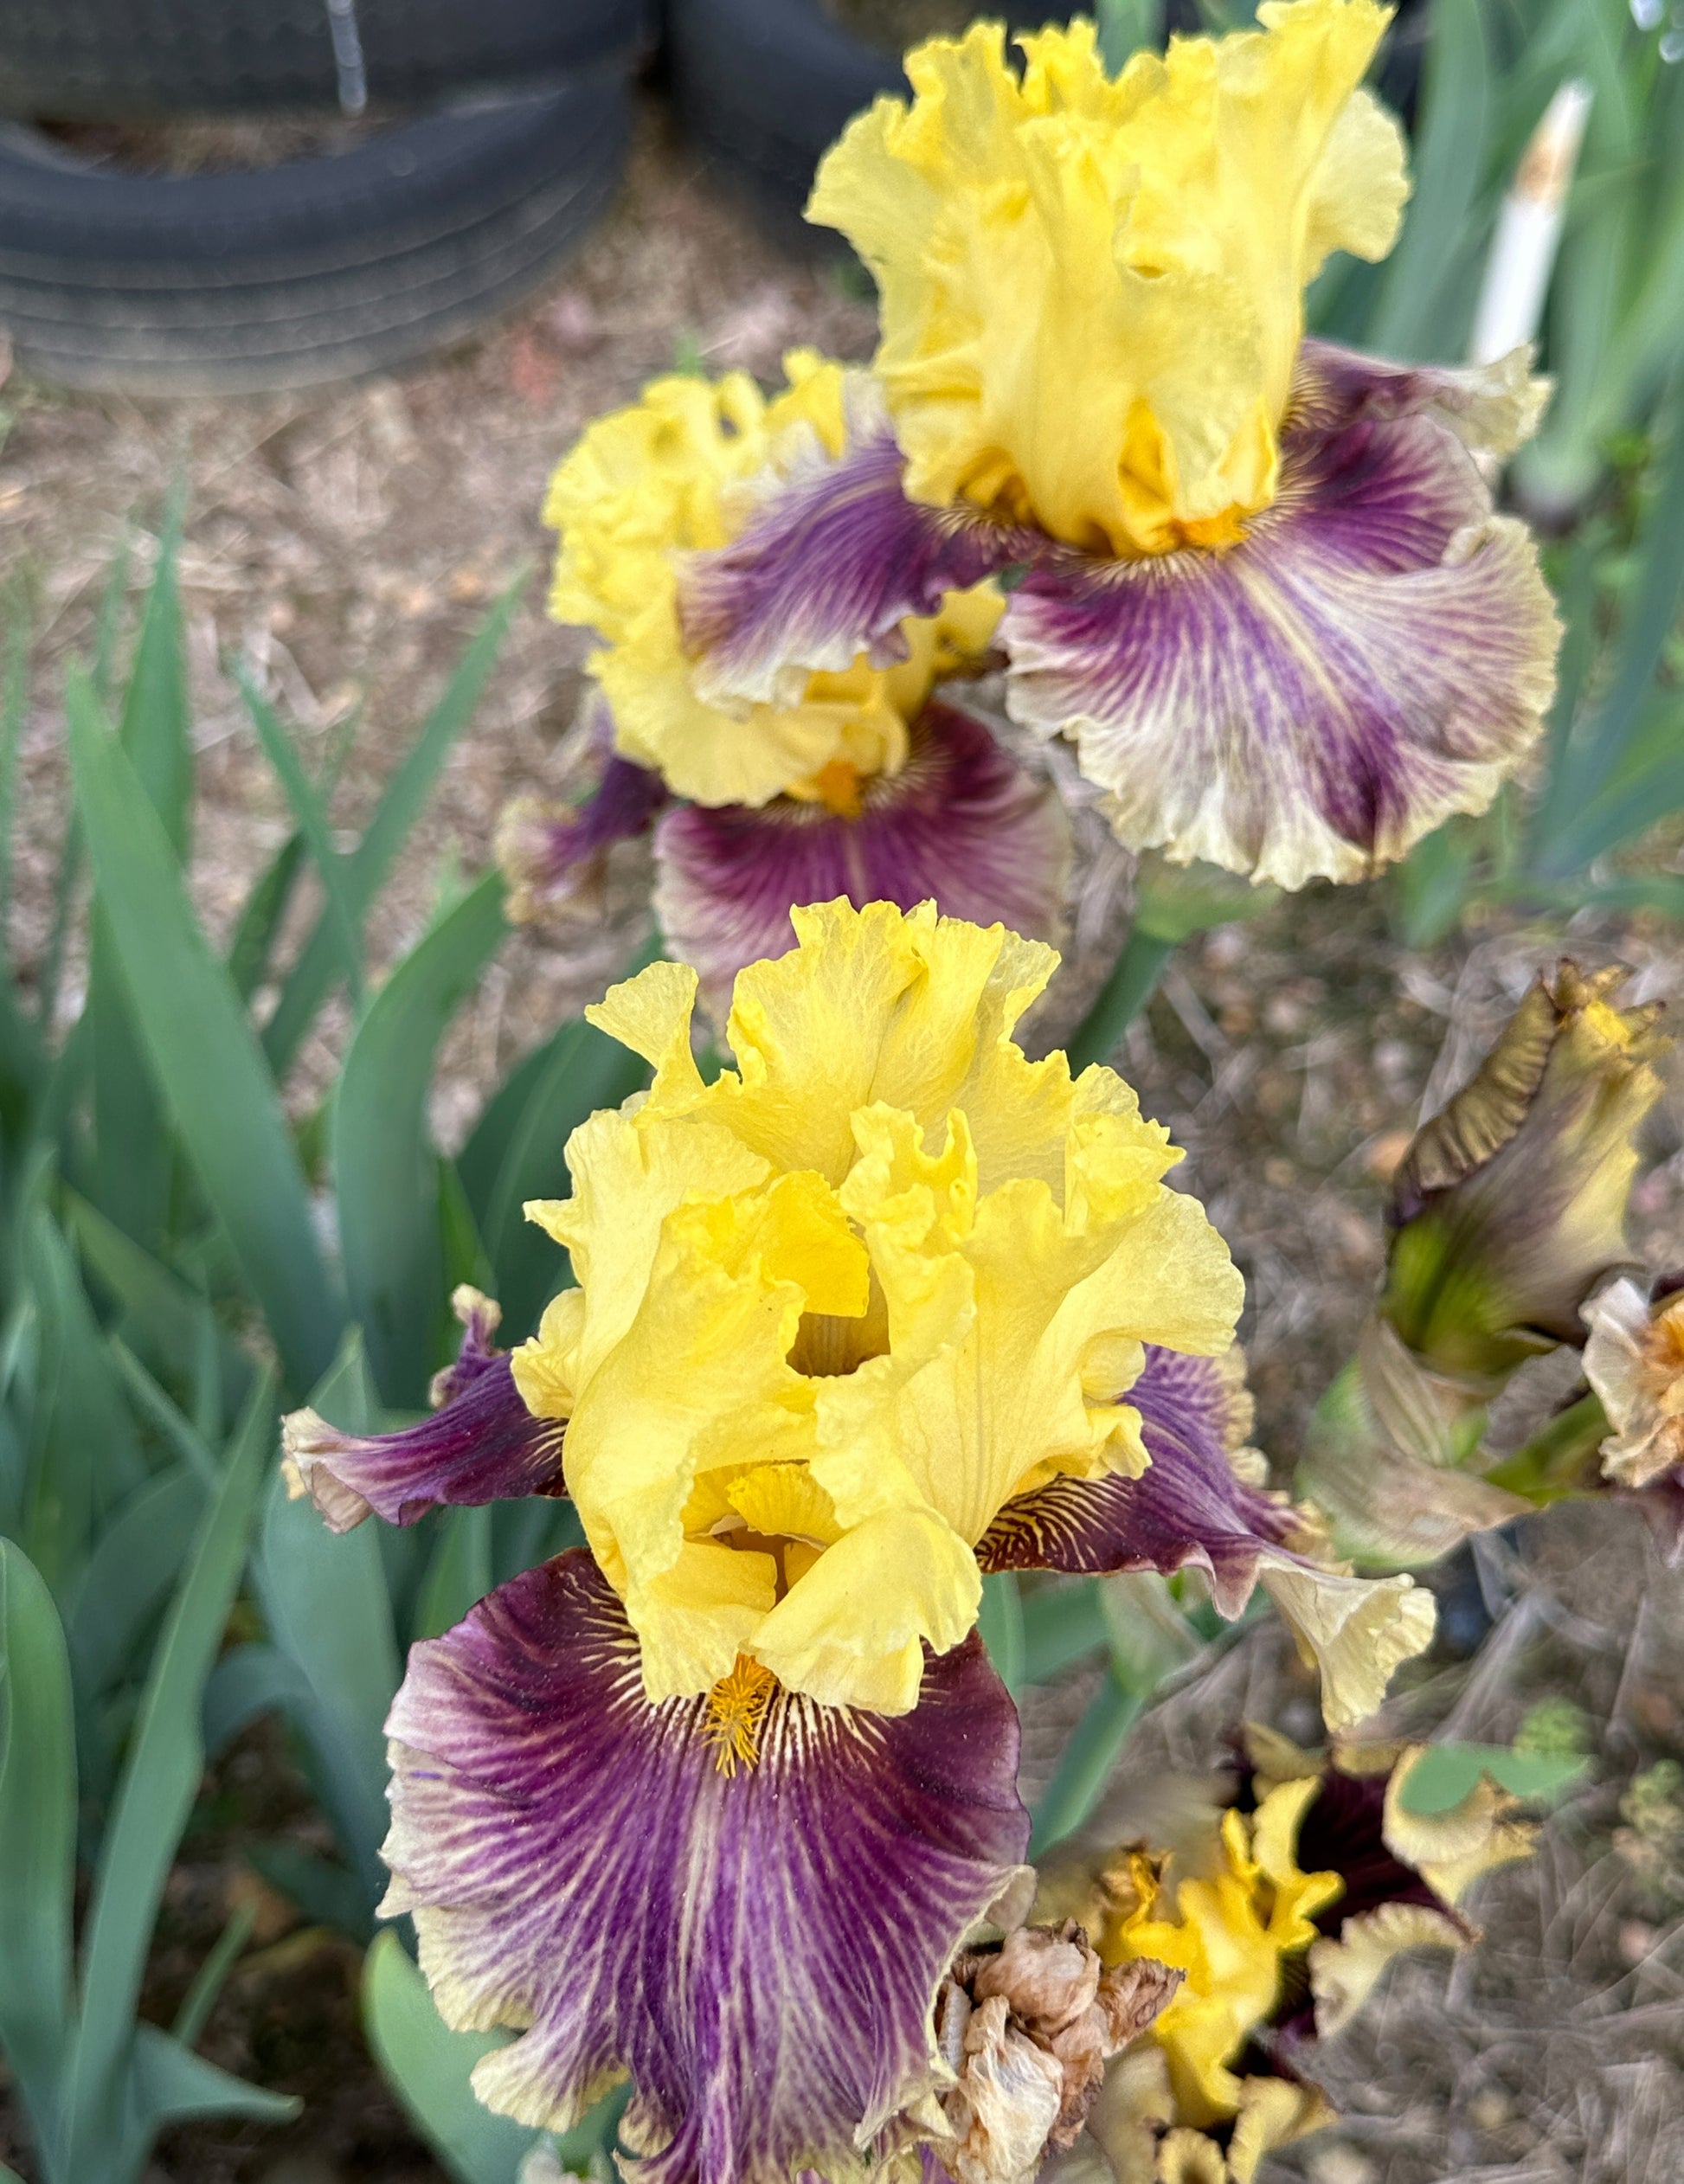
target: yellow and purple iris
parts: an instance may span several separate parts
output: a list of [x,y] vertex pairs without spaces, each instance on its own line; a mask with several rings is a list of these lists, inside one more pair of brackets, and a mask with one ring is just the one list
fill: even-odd
[[762,480],[753,516],[683,573],[678,607],[698,689],[714,703],[779,703],[812,671],[899,656],[902,624],[950,589],[1001,576],[1008,711],[1030,730],[1071,738],[1122,841],[1288,885],[1363,877],[1451,813],[1482,810],[1533,743],[1552,688],[1556,620],[1524,526],[1495,513],[1481,462],[1499,460],[1533,428],[1543,396],[1520,352],[1479,371],[1396,366],[1304,337],[1304,288],[1335,250],[1376,260],[1392,247],[1407,189],[1400,132],[1360,84],[1389,17],[1372,0],[1266,0],[1256,31],[1174,41],[1109,78],[1088,21],[1021,37],[1022,73],[1007,65],[1002,28],[986,22],[909,54],[911,103],[884,97],[850,126],[821,165],[807,215],[851,239],[879,285],[881,337],[871,382],[849,405],[846,443]]
[[609,992],[593,1020],[653,1065],[651,1089],[584,1122],[567,1147],[573,1196],[528,1210],[569,1251],[574,1274],[530,1340],[503,1354],[481,1300],[463,1298],[469,1336],[432,1420],[384,1439],[338,1436],[308,1412],[287,1423],[289,1477],[336,1525],[538,1490],[571,1495],[588,1544],[499,1588],[449,1635],[416,1648],[392,1715],[391,1911],[411,1911],[441,2013],[454,2026],[521,2027],[476,2073],[488,2104],[531,2123],[564,2129],[616,2075],[635,2079],[627,2142],[670,2184],[840,2173],[945,2080],[932,2032],[937,1990],[966,1932],[1014,1887],[1028,1830],[1015,1786],[1017,1717],[974,1629],[987,1570],[1202,1569],[1230,1615],[1263,1581],[1322,1665],[1328,1718],[1347,1722],[1375,1706],[1395,1661],[1428,1642],[1432,1609],[1404,1577],[1369,1584],[1320,1565],[1302,1515],[1262,1488],[1231,1444],[1243,1417],[1230,1356],[1242,1284],[1200,1205],[1162,1180],[1179,1155],[1113,1072],[1025,1057],[1012,1032],[1057,961],[1044,945],[917,910],[838,902],[795,912],[796,948],[738,976],[727,1032],[736,1066],[706,1083],[691,1057],[695,971],[659,962]]
[[864,376],[799,350],[785,358],[786,386],[768,399],[740,371],[715,382],[675,375],[652,381],[637,402],[595,421],[554,473],[543,514],[560,538],[549,606],[556,620],[589,628],[599,640],[588,662],[598,780],[578,808],[522,796],[504,814],[498,846],[516,919],[530,920],[588,903],[612,845],[655,825],[656,911],[670,946],[700,971],[704,998],[721,1016],[737,970],[788,946],[790,906],[844,894],[856,903],[934,900],[945,914],[1006,922],[1026,934],[1054,938],[1061,918],[1070,834],[1057,797],[1012,759],[963,702],[962,684],[990,665],[1003,600],[990,580],[940,592],[923,613],[900,619],[891,645],[794,678],[775,703],[704,697],[682,636],[678,601],[684,571],[693,555],[728,544],[749,509],[749,485],[759,475],[833,460],[844,451]]
[[1180,1973],[1180,1982],[1140,2042],[1114,2065],[1087,2123],[1118,2184],[1250,2184],[1267,2153],[1338,2119],[1309,2071],[1316,2041],[1336,2035],[1359,2014],[1394,1956],[1416,1947],[1464,1948],[1477,1934],[1456,1907],[1480,1875],[1530,1853],[1535,1829],[1514,1817],[1517,1803],[1485,1776],[1455,1806],[1424,1817],[1407,1804],[1411,1776],[1426,1747],[1346,1746],[1327,1756],[1302,1751],[1271,1730],[1249,1724],[1237,1740],[1244,1771],[1224,1807],[1190,1802],[1173,1841],[1122,1845],[1092,1878],[1078,1873],[1043,1890],[1042,1911],[1069,1904],[1109,1968],[1144,1960]]

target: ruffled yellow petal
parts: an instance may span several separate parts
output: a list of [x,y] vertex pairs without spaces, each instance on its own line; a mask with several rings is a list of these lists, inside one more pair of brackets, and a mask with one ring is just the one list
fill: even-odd
[[627,1592],[627,1605],[639,1633],[645,1691],[652,1703],[710,1688],[729,1673],[776,1600],[777,1569],[773,1556],[712,1544],[685,1542],[670,1568]]
[[584,1292],[575,1287],[560,1292],[545,1308],[537,1334],[515,1350],[511,1357],[511,1371],[517,1390],[529,1410],[538,1417],[567,1418],[572,1415],[579,1378],[578,1355],[585,1309]]
[[1431,1906],[1393,1901],[1346,1920],[1337,1938],[1318,1938],[1308,1954],[1317,2033],[1326,2039],[1343,2029],[1364,2006],[1392,1960],[1404,1950],[1424,1946],[1463,1948],[1472,1936],[1444,1911]]
[[797,949],[741,977],[730,1026],[740,1067],[704,1085],[691,1053],[691,975],[660,963],[612,990],[591,1020],[652,1062],[652,1089],[582,1124],[567,1146],[575,1195],[527,1209],[570,1254],[578,1286],[555,1302],[513,1368],[532,1409],[569,1420],[566,1476],[590,1546],[639,1631],[651,1693],[706,1689],[744,1654],[808,1696],[890,1713],[914,1703],[926,1648],[947,1651],[973,1626],[981,1596],[974,1547],[1010,1495],[1059,1473],[1138,1472],[1147,1461],[1139,1415],[1125,1400],[1150,1341],[1198,1353],[1225,1351],[1240,1302],[1240,1280],[1199,1207],[1162,1181],[1178,1153],[1109,1071],[1092,1069],[1073,1085],[1063,1056],[1031,1064],[1010,1037],[1057,959],[1012,935],[878,903],[858,912],[843,902],[796,913]]
[[693,1106],[704,1088],[691,1047],[691,1027],[698,982],[693,967],[662,960],[649,964],[633,978],[610,986],[601,1002],[588,1006],[583,1012],[588,1022],[649,1063],[655,1075],[647,1107],[656,1112],[682,1112]]
[[[983,1198],[957,1252],[969,1271],[974,1316],[961,1341],[939,1353],[899,1390],[895,1404],[896,1442],[924,1496],[967,1538],[978,1538],[1034,1468],[1096,1476],[1110,1468],[1110,1445],[1118,1439],[1131,1470],[1137,1421],[1120,1415],[1114,1401],[1089,1402],[1084,1376],[1090,1345],[1103,1339],[1115,1359],[1117,1338],[1167,1342],[1192,1352],[1227,1347],[1242,1293],[1223,1245],[1195,1203],[1154,1184],[1150,1200],[1103,1222],[1071,1224],[1044,1183],[1014,1180]],[[931,1261],[950,1256],[938,1222],[926,1239],[914,1241],[893,1198],[873,1205],[864,1162],[844,1194],[864,1231],[889,1303],[891,1332],[903,1294],[922,1294]]]
[[941,1654],[961,1641],[974,1622],[980,1602],[980,1577],[969,1546],[931,1511],[897,1510],[867,1519],[825,1551],[760,1624],[752,1643],[753,1656],[786,1684],[825,1702],[897,1714],[916,1705],[923,1673],[923,1641]]
[[618,1111],[602,1109],[575,1130],[566,1148],[575,1192],[567,1201],[531,1201],[526,1213],[569,1250],[585,1303],[578,1333],[576,1373],[586,1381],[632,1325],[643,1307],[665,1221],[688,1196],[725,1197],[752,1188],[768,1175],[768,1164],[722,1127],[693,1122],[638,1121]]
[[1258,1578],[1293,1630],[1302,1659],[1321,1670],[1322,1714],[1330,1730],[1349,1729],[1377,1711],[1394,1668],[1427,1649],[1437,1625],[1433,1597],[1405,1575],[1371,1579],[1314,1568],[1265,1550],[1258,1560]]
[[1411,1812],[1405,1801],[1409,1776],[1427,1747],[1408,1750],[1395,1769],[1387,1785],[1383,1827],[1385,1843],[1394,1856],[1419,1872],[1443,1902],[1456,1905],[1474,1881],[1487,1872],[1529,1856],[1536,1842],[1537,1827],[1512,1818],[1520,1802],[1485,1774],[1456,1806],[1426,1816]]
[[804,1262],[802,1192],[775,1188],[732,1200],[691,1201],[667,1216],[640,1308],[582,1389],[569,1430],[567,1478],[588,1538],[610,1575],[625,1569],[628,1614],[641,1631],[639,1589],[672,1567],[684,1546],[683,1519],[697,1472],[725,1463],[786,1459],[803,1452],[812,1409],[805,1382],[785,1362],[802,1312],[803,1293],[786,1268]]
[[[726,1034],[738,1063],[738,1079],[721,1079],[720,1096],[736,1133],[780,1166],[812,1166],[839,1185],[856,1157],[852,1115],[876,1102],[911,1111],[923,1126],[942,1125],[954,1106],[966,1111],[983,1178],[1025,1172],[1018,1162],[1030,1147],[1062,1179],[1064,1128],[1070,1107],[1068,1069],[1061,1055],[1041,1065],[1000,1054],[1019,1018],[1044,988],[1058,960],[1055,950],[994,927],[984,928],[938,916],[932,903],[904,914],[884,903],[856,909],[844,900],[793,911],[800,949],[775,961],[752,965],[738,977]],[[1024,1112],[1012,1111],[1008,1095],[1029,1085],[1047,1088]]]
[[884,98],[853,123],[821,165],[807,216],[846,233],[877,277],[883,337],[877,361],[917,498],[944,505],[961,496],[1077,543],[1130,554],[1226,542],[1275,492],[1279,427],[1302,328],[1302,291],[1333,248],[1382,257],[1394,239],[1406,188],[1400,134],[1358,87],[1388,17],[1372,0],[1295,0],[1261,9],[1259,31],[1173,42],[1167,57],[1139,54],[1116,81],[1107,79],[1089,21],[1024,37],[1021,82],[1007,65],[999,25],[978,24],[961,41],[934,39],[907,56],[912,104]]
[[1336,2113],[1319,2087],[1275,2077],[1249,2077],[1242,2082],[1239,2108],[1227,2146],[1227,2171],[1224,2184],[1252,2184],[1264,2155],[1295,2139],[1338,2121]]
[[832,1501],[810,1470],[802,1465],[781,1463],[758,1468],[735,1479],[722,1491],[725,1506],[742,1518],[749,1529],[762,1535],[812,1543],[822,1547],[835,1544],[843,1534]]
[[1316,1938],[1314,1915],[1342,1894],[1344,1883],[1336,1872],[1303,1873],[1295,1865],[1295,1845],[1303,1814],[1321,1789],[1317,1779],[1283,1783],[1268,1793],[1252,1820],[1231,1808],[1222,1817],[1219,1865],[1213,1874],[1154,1890],[1147,1886],[1140,1909],[1123,1922],[1105,1953],[1109,1957],[1150,1956],[1186,1971],[1184,1984],[1154,2023],[1150,2036],[1166,2054],[1178,2122],[1200,2129],[1234,2117],[1242,2104],[1242,2082],[1230,2067],[1253,2028],[1266,2019],[1280,1994],[1282,1959],[1304,1950]]
[[859,775],[898,771],[907,758],[909,729],[938,678],[974,666],[987,649],[1004,604],[991,584],[948,596],[937,615],[908,620],[906,660],[876,669],[863,655],[843,672],[814,675],[783,704],[714,704],[702,696],[683,637],[677,595],[683,555],[727,544],[750,505],[750,480],[807,449],[834,457],[844,446],[847,374],[842,366],[798,350],[784,359],[789,385],[768,402],[744,373],[712,382],[678,375],[652,381],[637,402],[593,422],[552,477],[543,518],[561,535],[549,607],[556,619],[591,627],[603,641],[587,664],[608,699],[619,751],[661,774],[675,793],[704,804],[761,806],[782,792],[816,797],[826,771],[839,765]]

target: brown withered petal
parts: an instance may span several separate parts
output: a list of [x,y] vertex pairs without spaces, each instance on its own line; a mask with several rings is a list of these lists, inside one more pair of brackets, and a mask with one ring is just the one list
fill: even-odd
[[939,2035],[946,2050],[960,2026],[956,2059],[959,2084],[941,2103],[951,2136],[936,2141],[937,2157],[956,2184],[1010,2184],[1034,2174],[1060,2114],[1064,2074],[1061,2064],[1012,2024],[1003,1996],[974,2007],[960,1988],[948,1988],[938,2015]]
[[[1541,973],[1470,1082],[1417,1133],[1393,1178],[1390,1219],[1398,1227],[1413,1217],[1430,1197],[1459,1184],[1503,1147],[1523,1125],[1542,1085],[1552,1050],[1561,1035],[1596,1004],[1605,1004],[1630,975],[1624,967],[1615,964],[1585,976],[1571,959],[1559,961],[1553,978]],[[1634,1065],[1649,1057],[1658,1044],[1649,1035],[1662,1012],[1661,1004],[1613,1012],[1627,1041],[1627,1061]]]
[[1684,1294],[1668,1294],[1652,1304],[1642,1288],[1630,1280],[1620,1280],[1604,1290],[1584,1311],[1589,1334],[1584,1354],[1585,1375],[1604,1408],[1611,1431],[1601,1445],[1602,1469],[1607,1478],[1628,1488],[1642,1490],[1671,1474],[1684,1473]]
[[1102,1969],[1098,1957],[1075,1922],[1066,1921],[1061,1928],[1023,1927],[1006,1936],[998,1953],[980,1957],[969,1985],[979,2002],[997,1995],[1004,1997],[1014,2017],[1047,2043],[1058,2033],[1084,2019],[1096,1996]]
[[[1577,1309],[1595,1282],[1623,1258],[1625,1200],[1637,1162],[1634,1133],[1662,1089],[1650,1062],[1670,1044],[1655,1032],[1660,1005],[1617,1010],[1608,999],[1629,975],[1617,965],[1587,975],[1565,958],[1530,989],[1471,1082],[1418,1133],[1395,1177],[1388,1219],[1397,1234],[1384,1308],[1411,1348],[1436,1351],[1431,1327],[1445,1308],[1440,1292],[1469,1290],[1470,1308],[1490,1321],[1488,1336],[1525,1326],[1535,1331],[1540,1346],[1582,1339]],[[1437,1255],[1418,1269],[1399,1263],[1405,1233],[1429,1215],[1442,1231]],[[1429,1296],[1411,1294],[1424,1276]]]
[[1147,1958],[1105,1969],[1076,1921],[1059,1925],[1019,1928],[997,1950],[966,1951],[956,1960],[937,2007],[937,2042],[958,2082],[940,2098],[947,2130],[934,2149],[955,2184],[1009,2184],[1032,2173],[1044,2154],[1073,2145],[1103,2081],[1106,2063],[1156,2018],[1179,1986],[1183,1974]]
[[1389,1218],[1395,1227],[1412,1218],[1430,1195],[1453,1187],[1501,1149],[1519,1129],[1541,1083],[1552,1048],[1565,1016],[1585,997],[1605,994],[1622,981],[1623,973],[1606,970],[1586,982],[1571,961],[1562,961],[1553,985],[1541,976],[1527,994],[1474,1076],[1416,1135],[1393,1176]]

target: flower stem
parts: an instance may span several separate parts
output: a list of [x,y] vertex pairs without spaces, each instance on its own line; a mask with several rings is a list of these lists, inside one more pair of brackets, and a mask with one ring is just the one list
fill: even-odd
[[1071,1075],[1075,1076],[1091,1063],[1109,1061],[1129,1024],[1151,997],[1174,949],[1176,941],[1134,927],[1092,1007],[1067,1044]]
[[1065,1749],[1053,1778],[1036,1810],[1029,1856],[1035,1858],[1079,1827],[1093,1811],[1131,1726],[1143,1708],[1145,1693],[1125,1686],[1112,1669],[1106,1675]]
[[1565,1497],[1594,1491],[1599,1481],[1599,1451],[1611,1428],[1600,1399],[1591,1392],[1557,1414],[1520,1449],[1485,1474],[1488,1481],[1542,1506]]

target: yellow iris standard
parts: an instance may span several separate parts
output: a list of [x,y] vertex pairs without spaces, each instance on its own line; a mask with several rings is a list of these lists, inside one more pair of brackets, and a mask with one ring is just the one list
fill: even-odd
[[907,459],[908,494],[939,506],[963,498],[1080,546],[1132,556],[1231,543],[1276,493],[1278,439],[1303,330],[1302,292],[1334,250],[1382,259],[1394,243],[1408,187],[1399,130],[1359,85],[1390,16],[1372,0],[1264,0],[1257,32],[1173,41],[1167,55],[1138,53],[1116,80],[1106,75],[1090,21],[1024,36],[1022,79],[1006,65],[1001,27],[981,22],[959,41],[933,40],[907,55],[912,104],[884,98],[852,125],[821,165],[807,216],[845,233],[877,277],[883,339],[875,364]]
[[1265,2024],[1281,1997],[1283,1963],[1318,1941],[1315,1917],[1343,1895],[1346,1883],[1336,1871],[1305,1874],[1295,1861],[1298,1826],[1321,1785],[1311,1777],[1272,1788],[1251,1816],[1230,1808],[1223,1816],[1218,1859],[1211,1873],[1164,1885],[1147,1858],[1134,1860],[1139,1907],[1102,1940],[1102,1953],[1109,1962],[1148,1956],[1184,1971],[1184,1982],[1149,2035],[1167,2057],[1178,2122],[1199,2129],[1235,2117],[1242,2103],[1242,2083],[1231,2066],[1256,2028]]
[[1226,1352],[1241,1301],[1242,1281],[1199,1205],[1161,1180],[1180,1155],[1119,1077],[1096,1065],[1073,1082],[1063,1054],[1030,1062],[1011,1035],[1057,962],[1047,947],[919,910],[837,903],[794,912],[799,947],[739,976],[727,1032],[738,1067],[704,1084],[691,1053],[694,972],[660,963],[612,990],[592,1019],[655,1066],[650,1093],[589,1119],[569,1142],[573,1198],[528,1209],[571,1253],[579,1286],[557,1296],[513,1370],[533,1412],[567,1419],[566,1478],[595,1558],[627,1603],[651,1699],[710,1690],[747,1660],[818,1700],[900,1714],[916,1704],[926,1644],[944,1652],[974,1624],[981,1588],[974,1548],[1007,1500],[1058,1475],[1139,1474],[1148,1461],[1128,1393],[1148,1341],[1200,1356]]
[[710,704],[698,695],[681,632],[677,596],[683,554],[725,545],[748,506],[753,480],[775,459],[842,449],[847,376],[841,366],[800,350],[786,357],[787,388],[768,400],[745,373],[713,382],[676,375],[652,381],[637,402],[594,422],[553,474],[543,516],[561,538],[549,603],[555,619],[592,627],[603,642],[587,664],[608,700],[620,754],[661,774],[673,793],[705,805],[762,806],[778,794],[826,803],[851,816],[861,780],[900,771],[908,755],[909,732],[935,683],[986,654],[1004,604],[991,583],[947,596],[936,615],[909,619],[903,627],[907,658],[875,668],[863,654],[843,671],[798,675],[789,703]]

